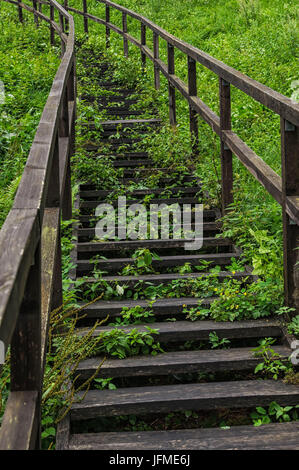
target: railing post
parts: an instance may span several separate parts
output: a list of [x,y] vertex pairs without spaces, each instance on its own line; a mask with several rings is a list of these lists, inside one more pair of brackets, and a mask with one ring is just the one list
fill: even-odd
[[[68,18],[65,18],[65,31],[68,32],[69,28],[69,22]],[[68,0],[64,0],[64,8],[67,12],[68,10]]]
[[299,197],[299,127],[295,126],[291,123],[282,118],[281,121],[281,142],[282,164],[282,205],[283,227],[284,263],[284,283],[285,299],[286,305],[297,309],[297,314],[299,311],[299,227],[289,216],[286,212],[287,202],[287,197],[295,196]]
[[[227,211],[228,207],[233,201],[233,177],[232,154],[231,150],[225,144],[221,134],[220,138],[221,148],[221,163],[222,185],[222,210],[223,216]],[[219,85],[220,107],[220,128],[221,132],[225,130],[231,130],[231,101],[230,84],[220,77],[219,78]]]
[[[59,163],[60,159],[59,150],[59,133],[58,131],[55,140],[54,152],[50,174],[46,203],[46,208],[60,208],[62,202],[60,196],[60,185],[59,183],[61,175],[60,174],[60,167]],[[57,308],[63,303],[62,286],[61,259],[61,248],[60,229],[57,239],[58,244],[57,249],[56,261],[54,269],[55,271],[55,275],[53,288],[52,303],[52,308]]]
[[36,391],[38,396],[36,409],[35,420],[37,427],[37,436],[35,448],[40,448],[40,412],[42,383],[41,376],[41,273],[41,242],[39,241],[34,258],[33,263],[30,269],[26,285],[24,297],[21,305],[16,326],[11,343],[11,365],[10,388],[11,392],[28,391]]
[[87,35],[89,31],[88,24],[88,18],[86,16],[87,12],[88,14],[87,5],[87,0],[83,0],[83,4],[84,20],[84,31]]
[[33,2],[34,16],[34,21],[37,28],[39,25],[38,17],[36,13],[37,9],[37,0],[33,0],[32,4]]
[[[70,169],[70,151],[72,146],[69,145],[69,150],[68,152],[66,166],[67,164],[65,184],[61,203],[62,207],[62,216],[64,220],[69,220],[72,216],[72,201]],[[69,105],[68,107],[69,97],[68,91],[66,88],[63,98],[60,118],[59,129],[59,137],[69,137],[69,144],[71,143],[71,138],[74,137],[69,135]]]
[[[141,24],[141,45],[144,46],[146,45],[146,27],[142,22]],[[143,69],[145,68],[146,64],[146,55],[141,49],[141,64]]]
[[[159,59],[159,36],[157,33],[153,32],[153,47],[154,59],[157,60]],[[154,77],[155,89],[158,90],[160,89],[160,71],[155,61],[154,63]]]
[[[175,89],[171,84],[169,79],[168,81],[169,103],[169,114],[170,124],[173,126],[177,125],[176,124],[176,104]],[[172,76],[175,72],[174,48],[174,46],[169,43],[168,44],[168,74]]]
[[[62,14],[63,13],[59,13],[59,17],[60,25],[62,33],[66,32],[65,31],[64,26],[64,18]],[[61,38],[61,55],[63,56],[65,52],[66,46],[65,48],[65,43],[62,37]]]
[[[52,46],[55,45],[55,33],[54,28],[51,23],[50,26],[50,41]],[[54,21],[54,7],[51,3],[50,5],[50,20],[53,21]]]
[[[198,118],[197,114],[190,104],[189,107],[189,111],[190,129],[192,144],[192,152],[194,156],[198,154],[198,143],[199,145],[198,136]],[[197,96],[196,61],[188,55],[188,88],[189,96]]]
[[109,48],[110,46],[110,29],[107,25],[107,23],[110,23],[110,8],[107,4],[106,7],[106,40],[106,48]]
[[127,27],[127,14],[123,12],[122,15],[122,23],[124,36],[123,40],[124,56],[127,57],[128,57],[128,41],[126,37],[125,38],[125,33],[126,35],[128,30]]
[[[19,20],[22,24],[23,22],[23,11],[21,6],[19,5],[18,6],[18,10]],[[21,0],[18,0],[18,2],[20,5],[21,1]]]

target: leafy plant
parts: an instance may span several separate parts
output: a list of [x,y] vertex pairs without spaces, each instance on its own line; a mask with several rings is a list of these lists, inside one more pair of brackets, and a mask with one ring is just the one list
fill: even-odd
[[257,373],[262,371],[263,375],[269,376],[275,380],[277,380],[281,374],[284,374],[292,369],[291,365],[286,363],[281,360],[281,356],[277,353],[274,350],[271,346],[277,341],[272,338],[266,338],[259,341],[259,346],[253,349],[255,357],[261,357],[264,361],[257,365],[254,372]]

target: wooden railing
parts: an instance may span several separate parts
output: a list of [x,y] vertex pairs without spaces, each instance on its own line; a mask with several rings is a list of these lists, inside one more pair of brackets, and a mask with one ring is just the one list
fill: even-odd
[[[189,103],[190,127],[194,149],[196,152],[198,139],[198,114],[220,138],[221,148],[222,196],[222,209],[224,214],[233,200],[233,171],[232,158],[234,154],[248,170],[266,189],[282,207],[283,222],[284,268],[285,304],[299,309],[299,269],[296,265],[299,261],[299,104],[279,93],[263,85],[198,49],[172,35],[141,15],[108,0],[97,0],[105,5],[105,19],[98,18],[87,12],[87,1],[83,0],[83,11],[70,7],[65,2],[65,8],[72,12],[84,16],[84,30],[88,34],[88,21],[91,20],[105,26],[106,34],[106,47],[110,46],[110,30],[123,37],[124,56],[128,56],[128,41],[139,48],[141,52],[141,62],[144,67],[147,58],[154,63],[154,83],[157,90],[160,86],[160,72],[168,79],[169,101],[169,117],[171,125],[176,125],[176,89]],[[256,154],[231,128],[231,86],[234,86],[281,117],[281,142],[282,178]],[[197,95],[196,66],[197,62],[219,76],[219,116],[210,109]],[[175,73],[175,48],[186,54],[186,64],[188,71],[188,84],[184,83]],[[129,34],[127,20],[128,16],[140,22],[140,40]],[[122,29],[110,22],[110,9],[118,10],[122,16]],[[166,41],[168,53],[167,65],[159,57],[159,39]],[[152,50],[146,45],[147,29],[151,30],[153,35]]]
[[[33,7],[19,1],[5,0],[17,6],[20,22],[25,10],[33,14],[37,27],[40,20],[45,21],[50,25],[50,40],[54,45],[55,33],[59,36],[61,44],[61,62],[53,82],[51,90],[42,114],[12,208],[0,232],[0,340],[4,343],[6,348],[10,345],[11,368],[10,393],[6,406],[0,431],[0,449],[23,449],[40,448],[40,424],[42,381],[45,359],[49,312],[62,304],[60,226],[61,212],[64,219],[70,219],[72,215],[72,205],[70,171],[70,158],[74,144],[76,89],[74,43],[74,18],[54,0],[45,1],[50,11],[50,18],[41,12],[41,2],[33,0]],[[59,25],[55,20],[55,16],[59,16]]]

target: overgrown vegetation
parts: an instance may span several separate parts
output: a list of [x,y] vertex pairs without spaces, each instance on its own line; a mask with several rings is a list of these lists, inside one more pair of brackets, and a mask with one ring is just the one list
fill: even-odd
[[[63,259],[64,309],[52,314],[43,396],[43,448],[53,447],[57,423],[65,414],[75,399],[76,392],[88,388],[92,382],[95,388],[117,388],[112,378],[95,378],[97,372],[86,383],[77,385],[75,370],[81,360],[96,354],[123,359],[133,355],[163,353],[158,332],[149,325],[155,321],[153,307],[156,300],[161,298],[198,297],[198,306],[190,308],[183,304],[182,315],[190,321],[209,319],[216,321],[230,321],[261,318],[291,312],[282,308],[282,231],[280,207],[235,159],[234,164],[234,203],[229,214],[224,219],[224,236],[232,238],[243,250],[243,260],[233,260],[229,266],[211,266],[204,260],[195,267],[189,263],[169,269],[172,273],[185,274],[198,271],[203,274],[195,279],[179,279],[158,285],[142,281],[132,284],[104,281],[100,263],[105,257],[91,259],[93,280],[87,276],[74,280],[69,276],[74,266],[70,254],[73,245],[71,221],[62,223]],[[297,29],[298,13],[292,1],[283,2],[260,0],[199,1],[120,0],[121,4],[144,14],[176,36],[182,38],[243,72],[288,96],[296,97],[296,87],[299,38]],[[6,93],[5,105],[0,105],[1,146],[0,153],[0,227],[12,203],[39,118],[59,62],[58,49],[49,47],[48,30],[42,25],[37,31],[30,14],[23,27],[19,26],[15,10],[0,2],[0,13],[4,15],[0,45],[0,79],[4,81]],[[115,67],[114,78],[136,88],[139,101],[134,108],[146,110],[144,116],[149,118],[153,106],[157,107],[164,124],[159,130],[145,133],[136,149],[147,148],[157,167],[168,167],[178,187],[191,169],[201,178],[203,189],[208,189],[209,195],[205,202],[205,210],[219,205],[220,189],[219,140],[200,120],[199,158],[192,157],[189,132],[188,111],[185,101],[178,96],[177,109],[179,124],[175,131],[168,126],[167,84],[163,79],[160,92],[153,91],[152,66],[141,72],[139,52],[130,45],[130,59],[122,58],[122,44],[119,37],[112,35],[109,60]],[[122,186],[118,179],[123,171],[116,169],[101,142],[102,122],[107,118],[107,111],[100,109],[95,99],[91,104],[87,98],[105,93],[95,82],[97,62],[105,57],[104,29],[90,22],[90,39],[84,40],[81,17],[76,19],[77,26],[79,94],[76,150],[73,160],[73,183],[75,196],[78,182],[92,183],[101,189],[114,189],[111,200],[125,192],[162,186],[163,174],[157,171],[147,176],[141,185]],[[237,90],[233,90],[233,128],[267,163],[280,174],[279,122],[276,116]],[[106,300],[119,299],[147,300],[148,307],[123,308],[119,317],[108,322],[113,329],[95,334],[97,323],[82,337],[74,333],[80,314],[78,302],[93,302],[99,298]],[[298,376],[274,351],[272,338],[265,338],[255,349],[255,354],[262,359],[255,372],[265,378],[283,378],[291,383],[298,383]],[[131,256],[131,262],[117,274],[135,276],[160,272],[154,263],[160,261],[160,256],[147,249],[138,249]],[[273,402],[268,409],[260,407],[250,415],[255,426],[265,423],[298,419],[297,407],[285,407]],[[218,84],[216,76],[198,66],[198,94],[214,111],[218,112]],[[197,412],[187,411],[181,416],[172,413],[166,417],[161,426],[179,426],[187,420],[198,422]],[[152,430],[155,426],[131,416],[119,418],[129,430]],[[244,271],[246,263],[252,265],[259,278],[257,282],[234,278],[237,271]],[[211,332],[206,346],[213,349],[230,347],[230,341]],[[6,363],[0,383],[1,403],[6,403],[9,387],[9,367]],[[176,54],[176,73],[186,81],[186,57]],[[91,159],[86,145],[96,145],[101,151],[102,159]],[[223,428],[236,422],[230,416],[227,420],[217,416],[213,423]],[[93,0],[88,3],[89,12],[97,15],[105,9]],[[299,337],[299,320],[297,315],[289,325],[289,332]],[[129,20],[129,32],[139,38],[137,23]],[[220,280],[219,271],[231,270],[232,275]],[[113,12],[111,20],[120,26],[120,16]],[[170,184],[161,197],[172,197]],[[149,323],[145,331],[138,330],[137,324]],[[165,45],[161,43],[161,57],[165,60],[166,52]],[[142,202],[149,203],[155,195],[149,193]],[[81,2],[73,0],[70,4],[81,9]],[[121,327],[137,325],[128,332]],[[134,131],[127,129],[128,136],[136,137]],[[86,129],[92,119],[95,128]],[[211,380],[203,374],[200,380]],[[125,152],[125,144],[118,149]],[[68,387],[71,377],[76,379]]]

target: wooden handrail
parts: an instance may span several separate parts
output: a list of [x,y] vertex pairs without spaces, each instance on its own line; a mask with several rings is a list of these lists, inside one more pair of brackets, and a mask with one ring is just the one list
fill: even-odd
[[[142,67],[147,58],[154,63],[154,83],[157,90],[160,86],[160,72],[168,79],[169,99],[169,116],[171,125],[175,125],[177,118],[176,114],[175,89],[187,100],[189,105],[190,123],[194,154],[198,152],[198,133],[197,116],[202,117],[220,138],[221,148],[222,198],[222,210],[224,215],[233,201],[233,174],[232,159],[234,154],[248,170],[266,189],[282,207],[284,242],[284,280],[286,304],[299,309],[299,275],[298,270],[299,252],[298,248],[299,244],[299,104],[287,97],[256,81],[197,48],[177,38],[145,17],[109,0],[97,0],[105,6],[105,20],[88,13],[87,2],[83,0],[83,11],[71,7],[67,8],[70,12],[84,16],[84,30],[88,34],[88,21],[91,20],[106,27],[106,47],[110,46],[110,29],[123,38],[124,55],[128,57],[128,41],[140,49]],[[234,86],[281,117],[281,134],[282,178],[268,165],[237,135],[231,129],[231,103],[230,94],[231,86]],[[197,96],[196,79],[196,63],[199,63],[217,75],[219,79],[219,116],[214,112]],[[188,84],[175,75],[174,48],[186,54],[188,70]],[[127,16],[140,22],[140,40],[128,33]],[[159,56],[159,39],[166,40],[168,52],[168,63],[164,63]],[[112,8],[122,14],[122,29],[110,22],[110,12]],[[153,32],[153,51],[146,43],[146,28]]]
[[[49,0],[48,4],[51,12],[50,18],[37,9],[37,1],[32,7],[22,2],[11,0],[3,0],[18,6],[19,20],[23,22],[23,10],[30,12],[50,25],[50,39],[53,44],[55,32],[60,37],[62,57],[37,129],[11,211],[9,213],[0,232],[0,340],[4,342],[6,349],[10,344],[11,366],[10,394],[7,402],[0,432],[0,449],[22,449],[39,448],[42,381],[45,359],[49,314],[52,309],[60,306],[62,302],[60,218],[70,219],[72,215],[70,168],[70,155],[74,146],[74,127],[76,111],[76,88],[74,44],[75,40],[74,21],[72,16],[54,0]],[[59,16],[60,26],[55,20],[55,13]],[[64,30],[67,22],[68,31]]]

